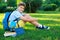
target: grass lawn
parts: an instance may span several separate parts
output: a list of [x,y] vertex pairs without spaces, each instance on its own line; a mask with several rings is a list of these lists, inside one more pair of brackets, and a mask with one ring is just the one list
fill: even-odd
[[58,11],[56,14],[51,12],[51,14],[47,14],[49,13],[47,11],[45,15],[45,12],[43,15],[43,12],[41,13],[34,14],[34,13],[29,15],[32,15],[30,16],[37,18],[39,23],[40,23],[47,26],[52,27],[50,28],[52,29],[48,30],[43,29],[45,30],[37,29],[36,30],[35,26],[29,23],[26,23],[25,28],[24,26],[25,34],[17,36],[18,37],[4,37],[3,34],[4,32],[2,24],[2,20],[4,16],[4,14],[0,14],[0,40],[60,40],[60,15]]

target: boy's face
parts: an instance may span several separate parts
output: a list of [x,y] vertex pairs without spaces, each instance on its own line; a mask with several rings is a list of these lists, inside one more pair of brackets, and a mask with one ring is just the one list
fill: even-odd
[[18,9],[20,12],[23,12],[25,8],[24,6],[19,6]]

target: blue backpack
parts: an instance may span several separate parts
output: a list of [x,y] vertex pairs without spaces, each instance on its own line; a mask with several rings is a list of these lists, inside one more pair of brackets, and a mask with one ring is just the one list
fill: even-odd
[[[7,12],[6,11],[5,16],[3,20],[3,26],[4,30],[6,30],[10,31],[10,29],[9,24],[8,26],[9,21],[8,21],[11,14],[11,12]],[[24,29],[23,28],[15,28],[15,33],[16,31],[17,35],[19,34],[23,34],[24,33]],[[17,22],[16,24],[14,21],[13,21],[11,25],[10,26],[13,26],[15,24],[16,27]],[[15,20],[17,20],[16,18]],[[19,27],[19,25],[17,26]]]
[[7,12],[6,11],[5,16],[3,20],[3,26],[4,30],[9,30],[8,21],[11,14],[11,12]]

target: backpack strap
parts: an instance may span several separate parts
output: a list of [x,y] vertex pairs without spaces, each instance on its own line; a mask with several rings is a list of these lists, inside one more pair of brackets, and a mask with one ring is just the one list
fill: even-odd
[[[18,19],[17,17],[15,20],[12,21],[17,21],[17,24],[19,28]],[[7,19],[7,23],[8,22],[10,15],[11,17],[12,12],[10,12],[10,14]]]
[[10,14],[7,19],[7,23],[9,19],[9,18],[12,13],[10,12],[9,11]]
[[15,20],[12,21],[17,21],[17,25],[19,28],[18,19],[17,17]]

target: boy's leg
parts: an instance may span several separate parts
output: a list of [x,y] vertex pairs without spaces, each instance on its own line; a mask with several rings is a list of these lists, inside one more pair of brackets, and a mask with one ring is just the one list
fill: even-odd
[[32,24],[33,24],[38,28],[45,28],[49,29],[49,27],[43,25],[38,23],[36,19],[31,17],[32,16],[27,15],[23,16],[27,18],[30,20],[34,19],[32,20],[34,21],[28,21]]
[[37,19],[33,18],[28,14],[26,14],[23,16],[31,20],[32,19],[34,20],[29,22],[33,24],[36,26],[40,25],[37,21]]
[[[19,27],[24,27],[26,22],[27,21],[19,20],[19,23],[18,21]],[[18,29],[18,25],[17,26]]]
[[40,24],[35,20],[33,21],[29,22],[37,27],[35,28],[44,29],[49,29],[51,28],[44,25]]

